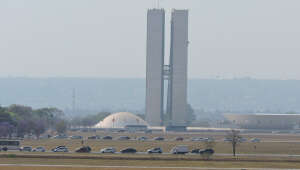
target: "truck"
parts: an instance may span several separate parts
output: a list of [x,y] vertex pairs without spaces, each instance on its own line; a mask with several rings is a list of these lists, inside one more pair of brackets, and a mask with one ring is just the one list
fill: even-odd
[[173,154],[185,154],[189,152],[188,146],[184,145],[180,145],[173,147],[170,152]]

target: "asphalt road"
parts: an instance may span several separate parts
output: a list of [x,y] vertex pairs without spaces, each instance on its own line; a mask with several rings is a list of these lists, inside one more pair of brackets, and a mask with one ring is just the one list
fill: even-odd
[[[300,157],[300,155],[294,154],[263,154],[259,153],[261,154],[236,154],[236,156],[257,157]],[[56,154],[63,153],[77,153],[75,152],[57,152],[47,151],[45,152],[31,152],[34,153],[58,153]],[[232,156],[232,154],[230,153],[216,153],[213,155],[218,156]],[[137,154],[146,155],[149,153],[145,152],[137,152],[133,154]],[[169,152],[165,152],[161,154],[163,155],[171,155],[173,154]],[[91,152],[91,154],[107,154],[105,153],[95,152]],[[200,154],[188,153],[184,155],[194,155],[196,156]],[[151,155],[161,155],[157,153],[156,153],[152,153]],[[113,153],[116,154],[122,154],[124,153],[118,152]],[[30,152],[24,152],[27,153],[32,153]],[[9,151],[7,152],[12,152],[10,151]],[[5,153],[4,151],[3,153]],[[21,151],[20,153],[22,153]]]
[[283,168],[285,169],[275,168],[221,168],[203,167],[164,167],[146,166],[99,166],[81,165],[56,165],[38,164],[0,164],[0,168],[1,166],[4,167],[62,167],[81,168],[109,168],[128,169],[149,169],[147,168],[156,169],[178,169],[197,170],[300,170],[300,169],[289,169]]

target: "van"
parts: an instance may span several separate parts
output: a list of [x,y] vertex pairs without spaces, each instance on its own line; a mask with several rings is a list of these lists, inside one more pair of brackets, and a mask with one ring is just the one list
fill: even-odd
[[179,146],[175,146],[175,147],[171,149],[171,153],[174,154],[185,154],[189,152],[188,146],[184,145],[177,145]]

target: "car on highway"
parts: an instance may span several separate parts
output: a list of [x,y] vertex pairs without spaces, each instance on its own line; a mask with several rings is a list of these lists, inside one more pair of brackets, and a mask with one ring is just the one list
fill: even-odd
[[185,139],[182,137],[177,137],[176,136],[175,141],[183,141]]
[[89,136],[88,139],[91,140],[101,139],[102,138],[98,135],[93,135],[95,136]]
[[164,138],[162,137],[156,137],[154,138],[153,139],[153,140],[160,141],[164,141]]
[[222,140],[225,142],[232,142],[232,138],[227,137]]
[[159,147],[155,147],[157,148],[152,148],[147,150],[148,155],[149,154],[156,153],[163,153],[163,150]]
[[51,137],[54,139],[67,139],[69,137],[65,134],[60,134],[55,136]]
[[119,152],[124,153],[135,153],[138,151],[136,149],[132,148],[127,148],[123,149]]
[[104,148],[100,150],[100,153],[115,153],[116,151],[116,149],[112,147],[107,147],[109,148]]
[[152,130],[148,129],[149,130],[145,130],[145,134],[152,134]]
[[45,152],[46,151],[44,147],[37,147],[32,150],[34,152]]
[[120,140],[129,140],[131,138],[127,136],[121,136],[117,139]]
[[0,147],[0,151],[8,151],[8,148],[6,147],[2,147],[1,149]]
[[214,150],[212,149],[203,149],[205,150],[201,150],[200,149],[199,154],[203,155],[206,154],[210,154],[210,155],[214,154]]
[[240,143],[245,142],[248,140],[246,138],[242,137],[240,139],[239,137],[239,142],[242,142]]
[[194,149],[190,152],[193,153],[198,154],[200,150],[201,149]]
[[204,138],[204,142],[214,142],[216,140],[214,138],[210,137],[206,138]]
[[20,151],[29,152],[33,151],[32,150],[32,147],[30,146],[24,146],[20,148]]
[[149,138],[143,136],[141,137],[140,137],[136,140],[141,141],[145,141]]
[[121,133],[123,133],[127,131],[123,129],[122,129],[121,129],[116,132]]
[[180,145],[173,147],[170,152],[173,154],[185,154],[189,152],[188,146],[184,145]]
[[76,136],[70,136],[70,139],[83,139],[83,137],[82,136],[78,136],[74,135]]
[[77,153],[89,153],[93,150],[88,146],[84,146],[79,148],[78,148],[74,151]]
[[253,143],[259,143],[261,140],[258,138],[252,138],[250,141]]
[[52,149],[53,152],[68,152],[68,148],[64,146],[57,146],[57,147]]
[[112,140],[112,137],[110,136],[105,136],[101,139],[106,140]]
[[204,138],[200,137],[194,137],[189,140],[191,141],[200,141]]

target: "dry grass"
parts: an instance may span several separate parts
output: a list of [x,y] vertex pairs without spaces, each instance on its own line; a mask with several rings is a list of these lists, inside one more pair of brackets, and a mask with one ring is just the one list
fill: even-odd
[[[276,168],[291,169],[300,168],[300,162],[292,162],[294,163],[281,161],[275,162],[267,162],[269,161],[263,162],[233,161],[224,161],[226,162],[220,161],[170,161],[150,160],[146,161],[136,160],[96,160],[90,159],[86,160],[78,159],[38,159],[24,158],[20,159],[20,158],[15,159],[9,158],[0,158],[1,163],[2,162],[14,164],[34,164],[57,165],[72,165],[76,167],[76,165],[103,166],[141,166],[152,167],[191,167],[191,169],[194,167],[203,167],[226,168]],[[69,168],[40,167],[36,168],[37,169],[41,170],[60,169],[64,170],[73,169],[86,169],[88,168],[72,168],[68,167]],[[34,167],[9,167],[9,169],[13,168],[23,170],[27,170],[28,168],[32,168],[29,170],[34,170]],[[0,170],[3,169],[3,167],[0,167]],[[112,169],[106,168],[107,170],[111,170]],[[119,167],[114,169],[120,169]],[[131,168],[127,168],[128,170]],[[94,168],[89,168],[90,169]]]
[[[29,167],[0,167],[0,170],[121,170],[119,169],[126,170],[137,170],[137,168],[87,168],[65,167],[33,167],[27,166]],[[169,168],[159,169],[155,168],[143,168],[143,170],[177,170],[179,169]]]
[[[57,154],[62,156],[66,155],[70,157],[55,159],[41,158],[46,155],[54,155],[57,153],[43,153],[39,158],[38,153],[15,153],[22,155],[37,154],[36,158],[0,158],[0,163],[23,164],[44,164],[77,165],[81,165],[136,166],[153,166],[158,167],[162,166],[169,167],[210,167],[223,168],[228,167],[245,168],[281,168],[285,169],[290,168],[300,168],[300,158],[284,158],[274,157],[270,158],[264,157],[241,157],[237,160],[229,157],[214,157],[212,161],[200,161],[201,157],[198,155],[143,155],[114,155],[92,154],[76,154],[72,153],[66,154]],[[242,143],[238,148],[238,153],[253,153],[276,154],[300,154],[300,135],[296,134],[247,134],[243,136],[249,139],[255,137],[261,138],[265,142],[257,143]],[[85,140],[85,145],[89,145],[96,152],[105,147],[114,147],[118,150],[127,147],[133,147],[142,152],[152,147],[162,147],[166,153],[173,147],[177,145],[188,145],[191,149],[204,147],[203,143],[199,142],[183,141],[123,141]],[[208,133],[176,134],[172,133],[164,134],[144,134],[108,133],[104,132],[90,133],[73,132],[68,135],[81,135],[85,137],[95,135],[103,136],[108,135],[115,137],[127,135],[133,138],[144,136],[151,138],[158,136],[163,136],[168,139],[173,139],[177,136],[181,136],[185,138],[198,137],[212,137],[218,140],[215,147],[216,153],[231,153],[231,144],[220,141],[224,138],[225,133]],[[81,140],[57,140],[52,139],[48,140],[25,140],[20,143],[24,146],[34,146],[32,147],[43,146],[48,150],[60,145],[66,145],[72,151],[81,146]],[[91,170],[99,168],[50,167],[0,167],[0,170],[53,170]],[[115,170],[121,168],[100,168],[103,170]],[[275,141],[286,141],[288,140],[297,142],[272,142]],[[124,170],[131,170],[129,167]],[[144,170],[153,170],[150,168]],[[172,170],[170,169],[163,170]]]

